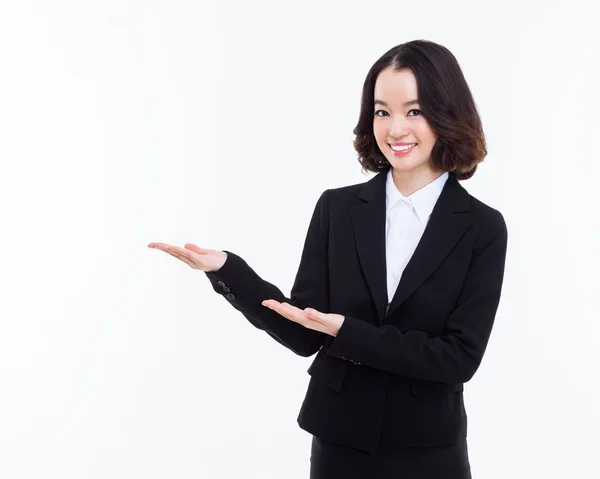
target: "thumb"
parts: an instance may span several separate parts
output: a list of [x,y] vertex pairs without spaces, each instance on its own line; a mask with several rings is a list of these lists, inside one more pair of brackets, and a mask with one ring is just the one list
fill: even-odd
[[194,244],[190,243],[187,243],[183,246],[187,249],[196,253],[201,254],[205,254],[209,251],[208,250],[201,248]]
[[318,318],[321,314],[320,312],[312,308],[305,308],[304,311],[307,316],[311,318]]

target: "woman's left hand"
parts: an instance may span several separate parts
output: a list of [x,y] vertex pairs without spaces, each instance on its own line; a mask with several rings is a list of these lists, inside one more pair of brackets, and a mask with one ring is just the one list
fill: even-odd
[[263,306],[268,307],[288,319],[298,323],[307,328],[322,332],[335,337],[340,329],[344,321],[344,316],[338,314],[328,313],[322,313],[312,308],[306,308],[303,310],[288,303],[281,303],[275,300],[269,299],[262,302]]

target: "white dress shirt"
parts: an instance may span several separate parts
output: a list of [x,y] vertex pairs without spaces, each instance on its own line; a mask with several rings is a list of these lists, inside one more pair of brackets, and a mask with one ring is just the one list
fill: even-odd
[[450,174],[446,171],[439,177],[407,197],[400,192],[395,185],[392,175],[392,168],[390,168],[386,179],[386,250],[387,292],[388,300],[386,312],[396,291],[403,272],[414,252],[423,234],[432,211]]

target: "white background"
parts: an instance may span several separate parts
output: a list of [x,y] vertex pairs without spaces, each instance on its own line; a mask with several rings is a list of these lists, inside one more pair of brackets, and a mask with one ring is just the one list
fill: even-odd
[[484,120],[489,154],[473,178],[462,183],[469,192],[504,214],[510,232],[504,291],[483,365],[464,389],[469,423],[468,443],[474,479],[598,477],[600,325],[598,306],[600,259],[599,135],[598,6],[592,1],[426,2],[270,2],[116,1],[3,1],[0,10],[0,206],[1,210],[0,395],[0,477],[8,479],[308,478],[311,436],[295,423],[309,378],[305,371],[313,360],[297,356],[254,327],[211,288],[204,274],[147,245],[154,241],[235,251],[261,275],[289,295],[313,207],[322,190],[366,181],[351,144],[365,75],[379,56],[397,44],[421,38],[439,42],[456,54]]

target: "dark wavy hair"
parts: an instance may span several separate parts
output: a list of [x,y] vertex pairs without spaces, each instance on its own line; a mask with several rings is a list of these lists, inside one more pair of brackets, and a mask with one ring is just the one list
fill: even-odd
[[390,164],[377,145],[373,131],[374,99],[374,88],[377,77],[382,70],[392,66],[395,71],[410,69],[416,78],[420,108],[429,125],[438,137],[430,155],[433,166],[443,171],[448,171],[460,180],[468,179],[475,173],[478,163],[482,162],[487,154],[486,142],[477,108],[465,78],[455,57],[448,49],[436,43],[425,40],[414,40],[394,47],[377,60],[371,68],[364,82],[358,123],[353,132],[356,136],[353,144],[363,171],[378,172],[388,168]]

